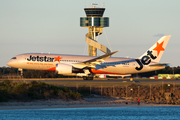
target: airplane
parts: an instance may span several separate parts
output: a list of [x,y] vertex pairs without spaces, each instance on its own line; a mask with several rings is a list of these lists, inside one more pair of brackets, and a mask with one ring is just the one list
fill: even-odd
[[160,60],[163,54],[171,35],[167,35],[162,37],[151,47],[143,54],[139,57],[134,59],[135,58],[114,57],[110,57],[114,54],[118,52],[119,51],[108,53],[98,57],[96,56],[75,55],[55,54],[33,53],[21,54],[14,57],[7,63],[8,66],[21,69],[39,70],[48,71],[55,71],[59,74],[66,75],[73,75],[77,76],[80,74],[82,75],[84,80],[93,80],[93,77],[97,74],[105,74],[120,75],[124,76],[126,75],[140,73],[159,70],[164,69],[166,65],[169,65],[166,63],[159,63]]

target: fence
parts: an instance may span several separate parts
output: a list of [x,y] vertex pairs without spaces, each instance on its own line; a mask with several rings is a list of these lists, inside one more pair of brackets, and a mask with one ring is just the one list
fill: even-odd
[[99,87],[94,87],[90,85],[76,85],[73,87],[67,87],[69,88],[80,93],[84,96],[87,96],[92,94],[103,95],[101,96],[117,97],[127,99],[129,99],[133,101],[137,101],[137,98],[140,98],[140,100],[145,102],[160,103],[167,103],[176,104],[180,104],[180,86],[173,83],[169,84],[162,82],[162,85],[151,85],[153,84],[147,85],[139,85],[133,84],[128,86],[120,87],[121,86],[103,87],[102,85]]

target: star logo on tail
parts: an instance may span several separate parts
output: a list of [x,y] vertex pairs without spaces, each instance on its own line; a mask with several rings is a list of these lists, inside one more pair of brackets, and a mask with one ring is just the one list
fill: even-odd
[[58,56],[59,57],[54,57],[55,61],[54,62],[58,61],[60,64],[60,59],[62,59],[62,57]]
[[153,50],[157,51],[157,56],[159,56],[160,52],[165,50],[163,47],[163,45],[164,41],[159,44],[157,41],[157,45]]

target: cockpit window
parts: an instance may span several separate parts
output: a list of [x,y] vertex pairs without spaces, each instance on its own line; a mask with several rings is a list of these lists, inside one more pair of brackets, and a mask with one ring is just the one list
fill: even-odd
[[15,57],[11,58],[14,59],[18,59]]

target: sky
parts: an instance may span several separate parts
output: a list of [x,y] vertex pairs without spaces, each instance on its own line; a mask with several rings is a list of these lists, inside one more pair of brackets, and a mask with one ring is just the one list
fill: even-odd
[[[80,26],[80,17],[86,17],[84,10],[85,7],[91,7],[91,3],[98,3],[97,7],[105,7],[104,17],[109,17],[109,27],[104,28],[103,34],[98,37],[98,42],[110,48],[114,51],[121,50],[113,56],[115,57],[125,57],[136,58],[140,56],[164,35],[172,35],[160,62],[163,63],[170,63],[170,66],[175,67],[180,66],[180,16],[180,0],[112,0],[114,1],[106,0],[98,0],[94,1],[88,0],[20,0],[0,0],[0,67],[7,66],[6,63],[13,57],[19,54],[26,53],[47,53],[70,54],[84,55],[87,51],[87,45],[85,41],[85,35],[88,31],[88,29]],[[98,51],[98,55],[102,55],[102,52]]]

